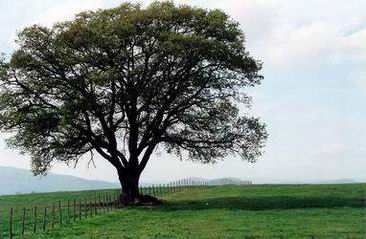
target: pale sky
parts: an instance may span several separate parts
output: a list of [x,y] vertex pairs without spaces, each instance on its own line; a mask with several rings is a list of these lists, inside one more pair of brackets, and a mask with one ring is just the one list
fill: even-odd
[[[202,0],[174,1],[209,8],[220,8],[239,21],[246,35],[247,47],[251,54],[264,62],[263,74],[265,79],[262,85],[250,91],[253,101],[252,115],[261,117],[262,121],[266,123],[270,134],[264,154],[256,164],[250,164],[232,156],[215,165],[203,165],[180,161],[163,153],[154,156],[142,176],[142,181],[166,181],[187,177],[204,177],[208,178],[227,177],[236,177],[244,179],[260,179],[270,181],[274,179],[299,180],[306,181],[346,178],[366,180],[366,172],[366,99],[366,1],[358,0]],[[16,32],[26,26],[36,23],[50,26],[55,22],[72,18],[74,14],[83,10],[92,10],[119,5],[123,1],[99,0],[0,0],[0,51],[9,54],[17,47],[14,41]],[[60,165],[55,165],[51,172],[74,175],[85,178],[117,181],[115,170],[100,158],[96,159],[97,168],[87,168],[87,162],[83,162],[75,169]],[[4,140],[5,136],[0,134],[0,166],[10,166],[29,168],[29,159],[25,156],[19,155],[16,150],[7,150]],[[147,4],[152,1],[138,1]]]

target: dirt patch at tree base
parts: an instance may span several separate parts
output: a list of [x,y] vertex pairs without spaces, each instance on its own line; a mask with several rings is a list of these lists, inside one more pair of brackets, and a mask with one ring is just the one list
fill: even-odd
[[153,196],[147,195],[141,195],[135,199],[134,204],[135,205],[159,205],[163,202],[158,198]]

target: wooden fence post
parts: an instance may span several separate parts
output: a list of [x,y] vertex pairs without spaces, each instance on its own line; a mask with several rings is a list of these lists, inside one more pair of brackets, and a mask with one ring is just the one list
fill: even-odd
[[84,200],[84,215],[86,219],[88,217],[87,204],[87,198],[85,195]]
[[110,205],[112,211],[114,208],[114,199],[113,194],[111,194],[109,195],[110,199]]
[[60,200],[58,204],[59,208],[59,222],[61,226],[62,224],[63,219],[62,215],[62,211],[61,202]]
[[115,204],[116,200],[115,196],[117,196],[115,194],[111,194],[111,202],[112,208],[115,208]]
[[107,194],[105,195],[106,199],[106,204],[107,210],[109,213],[110,209],[109,196],[108,194]]
[[101,203],[101,207],[104,213],[105,212],[107,211],[106,204],[107,206],[106,201],[105,194],[98,195],[100,196]]
[[108,199],[109,203],[109,209],[111,212],[113,208],[112,195],[108,194],[108,198],[109,200]]
[[67,218],[67,223],[70,223],[70,200],[68,200],[67,203],[67,215],[68,213]]
[[101,200],[101,196],[99,193],[98,198],[98,202],[99,200],[98,204],[101,210],[104,209],[102,207]]
[[44,209],[43,224],[43,228],[42,228],[44,232],[46,230],[47,216],[47,204]]
[[26,210],[24,207],[23,209],[22,223],[22,227],[21,234],[24,235],[25,229],[25,222],[26,218],[25,220],[26,214]]
[[75,223],[76,219],[76,198],[74,198],[73,203],[73,220]]
[[105,201],[104,194],[100,195],[99,195],[101,202],[101,207],[104,213],[106,210],[105,205]]
[[120,207],[121,205],[121,199],[119,191],[119,188],[117,191],[117,207]]
[[115,207],[118,207],[118,203],[119,205],[118,200],[118,192],[116,189],[115,194]]
[[98,212],[97,209],[97,201],[95,193],[94,195],[94,212],[96,216]]
[[81,204],[81,199],[79,199],[79,204],[78,202],[79,210],[79,220],[83,219],[82,218],[82,210],[81,206],[82,202]]
[[108,196],[109,200],[110,211],[114,210],[113,209],[112,195],[109,194]]
[[98,197],[100,210],[101,212],[105,212],[106,210],[105,203],[105,199],[104,194],[99,194]]
[[35,205],[34,210],[34,223],[33,232],[36,233],[37,229],[37,208]]
[[108,195],[104,194],[104,203],[106,211],[109,212],[108,203],[107,196]]
[[109,210],[110,212],[112,209],[111,202],[111,198],[109,194],[107,194],[107,198]]
[[13,237],[13,208],[10,208],[10,213],[9,218],[10,216],[9,221],[9,238],[12,239]]
[[93,212],[92,201],[92,197],[93,196],[89,195],[89,203],[90,215],[91,219],[93,216]]
[[55,219],[55,205],[53,202],[52,207],[52,231],[54,229]]

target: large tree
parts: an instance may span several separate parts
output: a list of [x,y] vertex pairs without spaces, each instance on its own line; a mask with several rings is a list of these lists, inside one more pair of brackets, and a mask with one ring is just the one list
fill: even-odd
[[250,104],[250,99],[245,92],[246,88],[259,84],[263,78],[259,73],[262,64],[251,57],[245,47],[244,35],[238,23],[220,10],[208,10],[186,6],[177,6],[170,2],[155,2],[145,8],[134,4],[124,4],[116,8],[79,13],[74,20],[58,23],[49,28],[38,25],[27,27],[19,33],[17,41],[19,47],[8,60],[0,60],[0,126],[3,131],[12,133],[8,143],[31,156],[33,172],[37,174],[46,173],[55,161],[70,163],[77,162],[81,157],[97,153],[116,168],[122,187],[125,202],[131,203],[139,196],[138,185],[140,176],[157,146],[161,145],[166,151],[187,159],[205,163],[214,162],[231,154],[237,154],[244,160],[254,162],[261,153],[267,135],[264,126],[257,118],[249,117],[245,111]]

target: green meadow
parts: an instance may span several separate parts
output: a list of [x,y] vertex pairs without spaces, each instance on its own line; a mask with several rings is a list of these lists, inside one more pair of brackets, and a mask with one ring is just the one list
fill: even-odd
[[[345,184],[343,185],[258,185],[207,187],[190,189],[168,194],[162,197],[164,203],[158,206],[144,206],[115,209],[110,212],[101,213],[83,220],[57,226],[52,230],[47,230],[33,235],[26,233],[24,238],[153,238],[351,238],[366,238],[366,184]],[[81,197],[95,192],[74,192],[22,195],[0,197],[0,204],[1,208],[13,206],[21,207],[27,204],[41,204],[56,200],[71,200],[74,196]]]

